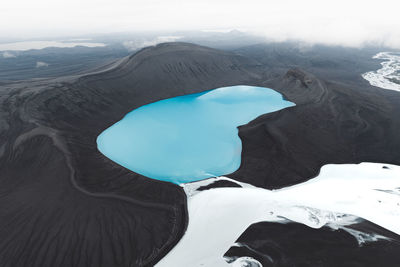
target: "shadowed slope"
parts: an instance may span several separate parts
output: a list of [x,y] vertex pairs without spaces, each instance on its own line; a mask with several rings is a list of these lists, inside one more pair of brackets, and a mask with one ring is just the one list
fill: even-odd
[[152,266],[175,245],[182,235],[187,224],[186,197],[181,188],[175,185],[150,179],[126,170],[102,155],[96,148],[96,137],[105,129],[117,121],[134,108],[162,99],[237,84],[244,84],[270,87],[282,93],[298,106],[262,116],[247,125],[240,127],[239,133],[243,144],[242,164],[239,170],[229,176],[265,188],[279,187],[307,180],[317,174],[320,166],[327,163],[373,161],[400,164],[400,145],[397,136],[399,132],[400,98],[397,92],[383,92],[373,87],[349,88],[338,83],[324,82],[300,70],[292,70],[275,79],[262,82],[262,67],[255,61],[234,54],[189,44],[173,43],[144,49],[105,71],[79,77],[4,84],[0,89],[0,265],[6,267],[33,266],[94,266]]
[[228,176],[235,179],[265,188],[276,188],[299,183],[317,175],[321,166],[325,164],[334,163],[383,162],[400,165],[400,140],[396,136],[400,131],[400,110],[397,104],[400,100],[400,95],[386,90],[381,90],[370,87],[360,88],[347,86],[332,82],[325,82],[312,75],[298,69],[288,71],[283,77],[263,82],[264,86],[273,88],[285,95],[288,100],[295,102],[297,106],[273,113],[263,115],[246,125],[239,127],[239,135],[242,140],[243,146],[241,167],[234,173]]
[[95,141],[99,133],[136,107],[164,98],[201,91],[224,85],[250,82],[258,77],[246,70],[246,65],[252,62],[236,55],[189,44],[177,43],[147,48],[124,60],[117,66],[105,71],[77,78],[66,78],[9,84],[1,87],[0,160],[0,249],[0,266],[94,266],[151,266],[179,240],[185,230],[187,221],[186,197],[181,188],[175,185],[146,178],[125,169],[111,161],[98,152]]

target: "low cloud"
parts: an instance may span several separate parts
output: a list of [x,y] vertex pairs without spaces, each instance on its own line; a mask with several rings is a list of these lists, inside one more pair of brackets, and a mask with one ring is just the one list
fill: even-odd
[[182,36],[158,36],[158,37],[151,39],[127,41],[123,42],[124,47],[128,49],[129,51],[133,51],[144,47],[158,45],[156,44],[167,42],[174,42],[182,38]]
[[37,62],[36,63],[36,68],[48,67],[50,65],[48,63],[39,61]]
[[[257,32],[273,40],[296,40],[312,43],[337,44],[347,46],[361,46],[368,43],[385,45],[400,48],[400,33],[399,0],[360,1],[338,0],[333,1],[311,0],[296,1],[292,0],[269,1],[263,0],[204,0],[200,1],[192,0],[168,0],[164,1],[154,0],[113,0],[110,6],[111,0],[75,0],[63,1],[41,0],[32,1],[23,0],[23,5],[18,1],[3,1],[1,8],[2,14],[0,18],[0,37],[15,38],[22,36],[28,38],[48,35],[52,36],[98,34],[117,32],[174,32],[223,29],[236,29],[249,32]],[[126,42],[125,46],[132,50],[166,41],[172,40],[161,36],[151,40],[134,41]],[[64,14],[74,14],[73,19]]]
[[2,54],[3,58],[14,58],[17,56],[15,54],[8,52],[3,52]]
[[253,33],[263,36],[270,41],[299,41],[311,44],[340,45],[350,47],[362,47],[368,45],[384,46],[394,48],[400,48],[400,32],[397,27],[391,24],[385,27],[382,25],[369,23],[366,21],[361,21],[354,18],[332,18],[318,21],[299,20],[295,28],[292,23],[281,22],[280,24],[273,24],[254,30]]

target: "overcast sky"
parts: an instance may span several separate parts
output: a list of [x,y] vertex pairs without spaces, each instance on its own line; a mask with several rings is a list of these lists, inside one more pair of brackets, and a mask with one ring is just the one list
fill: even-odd
[[293,39],[314,42],[355,46],[368,42],[377,42],[400,48],[400,5],[399,0],[360,1],[348,0],[300,0],[296,1],[282,0],[271,1],[267,0],[205,0],[199,1],[185,0],[73,0],[2,0],[0,4],[0,38],[67,36],[124,31],[172,30],[237,29],[255,32],[276,40],[282,40]]

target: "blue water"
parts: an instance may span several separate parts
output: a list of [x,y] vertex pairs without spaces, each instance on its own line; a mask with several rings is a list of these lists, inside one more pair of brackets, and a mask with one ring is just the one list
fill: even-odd
[[154,179],[172,182],[178,184],[231,173],[239,168],[241,160],[241,141],[236,127],[247,123],[260,115],[293,106],[292,102],[283,100],[282,95],[275,91],[267,88],[241,85],[215,89],[201,93],[171,98],[146,105],[132,111],[119,121],[100,134],[97,139],[98,149],[106,156],[117,163],[133,171]]

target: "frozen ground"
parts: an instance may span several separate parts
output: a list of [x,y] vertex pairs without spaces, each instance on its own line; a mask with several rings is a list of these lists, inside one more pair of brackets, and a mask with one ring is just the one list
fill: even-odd
[[[268,190],[254,187],[230,188],[217,188],[195,193],[196,183],[183,185],[188,194],[189,225],[185,235],[173,250],[156,265],[159,266],[259,266],[255,260],[241,258],[232,263],[227,263],[223,257],[228,248],[233,245],[241,233],[251,224],[262,221],[287,223],[291,221],[301,223],[314,228],[319,228],[326,226],[336,229],[343,229],[355,236],[360,244],[387,238],[379,235],[357,231],[346,227],[363,218],[381,226],[400,235],[400,226],[397,222],[400,215],[400,166],[373,163],[329,165],[323,166],[319,175],[315,178],[304,183],[278,190]],[[201,185],[205,185],[205,181],[200,181]]]
[[381,52],[374,56],[373,58],[384,60],[381,64],[382,68],[376,71],[371,71],[363,74],[362,77],[367,80],[368,80],[371,85],[387,89],[393,90],[400,91],[400,53],[385,52]]

